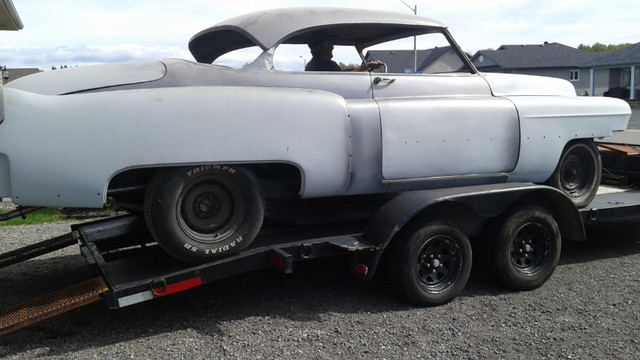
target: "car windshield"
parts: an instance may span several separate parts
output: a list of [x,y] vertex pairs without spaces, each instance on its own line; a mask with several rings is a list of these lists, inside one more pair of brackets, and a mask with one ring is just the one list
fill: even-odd
[[415,37],[415,49],[418,50],[414,52],[414,37],[410,37],[380,44],[371,47],[364,50],[365,57],[367,61],[381,61],[387,65],[387,72],[392,73],[412,73],[433,74],[457,72],[469,72],[466,67],[465,63],[454,47],[446,38],[442,33],[432,33]]

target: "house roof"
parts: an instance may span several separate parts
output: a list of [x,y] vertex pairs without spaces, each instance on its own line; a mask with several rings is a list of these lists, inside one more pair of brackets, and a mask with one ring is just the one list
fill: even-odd
[[0,0],[0,30],[19,30],[23,28],[23,25],[13,4],[11,0]]
[[583,63],[583,67],[602,67],[623,66],[640,65],[640,43],[637,43],[616,51],[597,55],[595,58]]
[[[408,69],[413,70],[414,60],[414,55],[413,50],[369,50],[365,57],[368,60],[379,60],[385,63],[388,67],[387,71],[393,73],[401,73]],[[417,67],[418,71],[427,67],[447,52],[453,49],[449,46],[417,51]]]
[[30,75],[36,73],[41,72],[43,71],[37,68],[7,68],[9,76],[7,82],[10,82],[19,78]]
[[592,60],[598,55],[573,48],[562,44],[545,42],[544,44],[536,45],[503,45],[496,50],[483,50],[479,51],[473,56],[472,60],[478,69],[496,68],[509,69],[537,68],[568,67],[576,67]]

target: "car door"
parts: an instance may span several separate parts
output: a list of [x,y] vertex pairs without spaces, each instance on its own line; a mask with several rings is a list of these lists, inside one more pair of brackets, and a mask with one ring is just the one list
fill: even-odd
[[387,181],[450,177],[504,177],[516,167],[520,143],[518,116],[514,105],[508,100],[492,96],[488,84],[479,74],[461,73],[436,75],[416,74],[393,74],[385,73],[372,75],[372,86],[374,97],[379,107],[382,135],[382,178]]

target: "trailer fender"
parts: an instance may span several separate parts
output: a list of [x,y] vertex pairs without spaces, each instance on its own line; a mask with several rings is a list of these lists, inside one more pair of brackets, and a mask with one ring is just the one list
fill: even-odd
[[479,237],[482,233],[487,221],[513,209],[530,204],[537,204],[549,210],[558,223],[563,239],[582,242],[585,238],[584,229],[578,211],[569,198],[556,189],[546,186],[527,183],[498,184],[406,192],[401,194],[388,202],[375,213],[363,234],[363,238],[376,246],[377,251],[370,254],[362,254],[354,261],[367,267],[368,271],[363,278],[371,278],[374,274],[383,252],[396,236],[400,232],[410,223],[437,218],[455,223],[469,238]]

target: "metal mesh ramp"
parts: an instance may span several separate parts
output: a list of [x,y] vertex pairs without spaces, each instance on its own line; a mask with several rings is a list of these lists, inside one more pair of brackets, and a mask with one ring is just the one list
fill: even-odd
[[49,318],[94,302],[100,299],[100,295],[109,290],[103,279],[98,277],[53,293],[6,310],[0,310],[0,336]]

